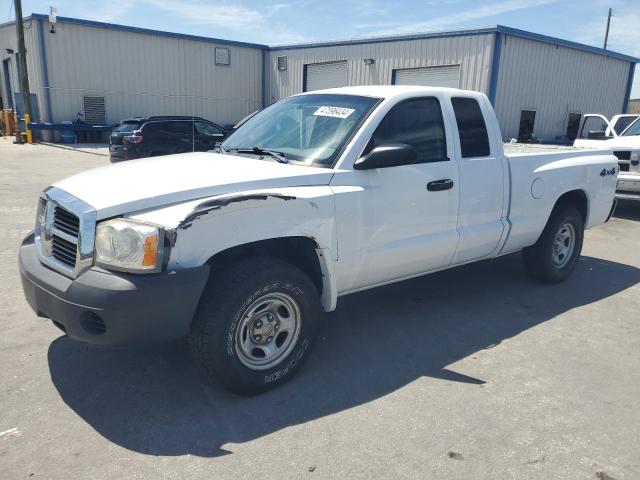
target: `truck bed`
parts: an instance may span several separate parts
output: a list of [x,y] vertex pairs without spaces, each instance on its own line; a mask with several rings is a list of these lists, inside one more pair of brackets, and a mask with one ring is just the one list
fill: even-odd
[[580,147],[574,147],[570,145],[561,145],[539,144],[513,143],[504,143],[503,147],[505,154],[509,155],[528,154],[551,153],[557,153],[569,151],[582,151],[586,148]]

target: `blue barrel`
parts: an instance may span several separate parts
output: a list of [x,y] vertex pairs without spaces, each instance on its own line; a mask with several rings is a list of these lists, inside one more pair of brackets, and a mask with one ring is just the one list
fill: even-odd
[[[73,144],[77,143],[77,138],[75,132],[68,130],[63,130],[61,133],[60,139],[61,143],[68,144]],[[63,121],[62,124],[65,125],[70,125],[73,123],[69,121]]]
[[67,144],[75,144],[77,140],[76,135],[74,132],[70,131],[63,131],[61,134],[60,138],[62,143]]

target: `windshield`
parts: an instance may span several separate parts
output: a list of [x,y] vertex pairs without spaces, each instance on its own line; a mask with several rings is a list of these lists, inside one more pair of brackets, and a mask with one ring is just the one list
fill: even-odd
[[635,122],[628,127],[622,134],[621,136],[631,136],[640,135],[640,118],[637,118]]
[[619,134],[622,132],[638,118],[637,116],[625,116],[617,119],[613,127],[616,133]]
[[140,123],[123,123],[114,129],[114,132],[132,132],[136,130],[140,127]]
[[225,151],[250,149],[257,147],[261,150],[269,150],[279,153],[287,160],[322,166],[331,167],[345,144],[378,102],[378,98],[351,95],[331,94],[309,94],[284,99],[259,112],[245,123],[221,144]]

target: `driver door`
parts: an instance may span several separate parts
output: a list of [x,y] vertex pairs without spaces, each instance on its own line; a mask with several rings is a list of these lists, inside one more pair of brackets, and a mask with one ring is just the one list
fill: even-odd
[[447,134],[439,98],[434,97],[419,97],[400,102],[389,111],[377,127],[363,155],[377,146],[400,143],[412,146],[418,152],[418,160],[412,164],[365,170],[338,171],[331,184],[335,194],[339,259],[337,269],[339,293],[379,284],[445,267],[450,264],[455,253],[459,238],[457,227],[459,196],[459,184],[458,167]]

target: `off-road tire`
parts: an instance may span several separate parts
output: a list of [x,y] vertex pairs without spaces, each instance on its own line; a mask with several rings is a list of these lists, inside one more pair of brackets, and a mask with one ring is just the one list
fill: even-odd
[[[559,205],[553,211],[539,239],[533,246],[525,248],[522,253],[523,264],[526,271],[533,278],[541,282],[551,284],[562,282],[572,273],[578,263],[582,248],[584,233],[584,224],[582,216],[577,209],[571,206]],[[561,229],[568,225],[573,230],[574,238],[573,248],[564,265],[558,266],[554,261],[554,244]]]
[[[204,291],[193,321],[189,338],[189,347],[192,358],[208,380],[217,381],[234,393],[249,395],[260,393],[276,387],[288,381],[300,368],[308,356],[315,339],[319,325],[321,308],[317,289],[308,276],[295,266],[276,258],[262,257],[251,257],[228,267],[212,277]],[[259,370],[250,368],[241,361],[236,343],[237,328],[241,328],[247,310],[255,301],[268,294],[283,294],[294,300],[299,309],[301,319],[298,338],[290,352],[269,369]]]

